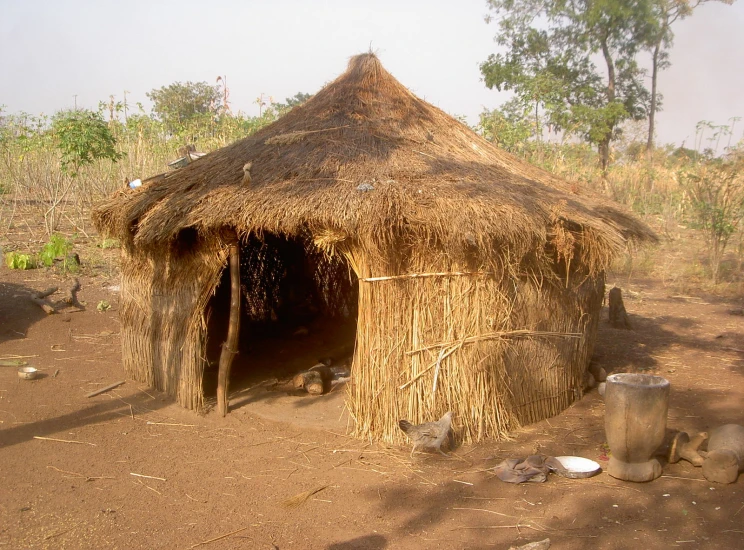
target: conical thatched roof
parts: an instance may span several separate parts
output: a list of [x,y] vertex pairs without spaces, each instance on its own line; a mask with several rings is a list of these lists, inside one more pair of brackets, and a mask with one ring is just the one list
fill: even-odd
[[[572,192],[568,184],[498,149],[447,114],[413,95],[384,69],[375,55],[365,54],[351,58],[347,71],[301,106],[255,134],[209,154],[179,170],[148,179],[139,190],[119,192],[99,206],[94,215],[98,228],[122,239],[127,247],[154,248],[173,239],[183,228],[194,228],[203,235],[228,225],[243,233],[258,229],[289,233],[332,230],[365,242],[386,243],[392,235],[416,235],[447,250],[508,248],[513,258],[546,246],[557,224],[572,233],[584,235],[582,254],[594,270],[605,268],[610,257],[631,241],[656,240],[646,226],[605,201]],[[252,162],[250,185],[243,185],[243,166]]]

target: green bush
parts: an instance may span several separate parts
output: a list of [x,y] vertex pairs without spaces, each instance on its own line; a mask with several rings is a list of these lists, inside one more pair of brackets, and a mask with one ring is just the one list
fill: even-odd
[[14,252],[10,252],[5,255],[6,265],[11,269],[20,269],[22,270],[33,269],[37,267],[36,259],[32,255]]
[[53,234],[48,242],[43,247],[39,255],[39,258],[42,264],[48,267],[51,267],[56,259],[66,259],[72,247],[72,242],[57,234]]
[[89,165],[100,159],[107,159],[116,162],[122,158],[123,154],[116,151],[116,139],[111,132],[101,113],[85,110],[74,110],[59,112],[53,120],[52,129],[56,139],[56,145],[61,154],[61,169],[72,176],[76,176],[82,166]]

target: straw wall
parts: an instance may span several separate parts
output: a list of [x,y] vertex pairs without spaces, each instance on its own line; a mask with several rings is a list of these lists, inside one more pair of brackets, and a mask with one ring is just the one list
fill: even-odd
[[122,260],[122,298],[121,313],[123,361],[127,376],[175,397],[179,404],[189,409],[200,410],[203,405],[202,379],[205,361],[206,325],[204,317],[207,301],[218,283],[220,272],[226,261],[226,248],[216,239],[205,241],[187,240],[185,245],[183,238],[167,250],[150,254],[125,251]]
[[[392,257],[348,241],[336,247],[359,278],[357,336],[348,403],[357,436],[394,442],[403,440],[397,422],[405,417],[415,423],[436,418],[449,410],[454,411],[457,436],[467,442],[504,437],[517,426],[555,415],[581,396],[583,377],[592,352],[604,288],[602,276],[580,278],[575,272],[567,289],[564,278],[541,279],[518,274],[514,265],[503,267],[495,261],[483,268],[483,260],[461,258],[457,263],[446,253],[433,251],[431,247],[392,248]],[[217,238],[201,239],[187,235],[162,254],[125,253],[122,272],[122,336],[126,374],[175,397],[182,407],[202,409],[206,335],[205,308],[217,285],[226,260],[226,248]],[[264,251],[266,242],[247,239],[243,252],[247,260],[242,277],[250,278],[274,263],[290,261],[293,256],[276,243]],[[328,259],[309,271],[323,280],[334,281],[339,257]],[[267,299],[277,293],[266,280],[266,288],[253,282],[252,300]],[[342,303],[351,289],[333,286],[319,291]],[[314,271],[324,265],[323,274]],[[252,304],[258,313],[261,304]],[[414,272],[424,276],[407,277]]]
[[581,333],[581,338],[534,338],[513,340],[507,349],[504,361],[515,413],[521,424],[529,424],[557,414],[582,396],[584,375],[592,356],[604,291],[604,279],[602,275],[594,278],[588,278],[576,288],[567,289],[561,286],[544,284],[540,288],[534,280],[521,281],[517,289],[512,319],[514,326],[529,327],[535,330],[563,333]]
[[[568,290],[537,279],[516,277],[494,269],[472,274],[479,269],[454,265],[443,256],[437,264],[425,263],[423,255],[401,272],[405,273],[460,273],[454,274],[360,282],[357,342],[348,410],[356,421],[355,435],[398,443],[403,437],[396,423],[403,417],[417,423],[434,419],[451,409],[454,413],[457,436],[466,441],[479,441],[486,438],[501,438],[520,425],[556,415],[581,395],[581,383],[592,351],[603,290],[602,278],[586,279],[580,287]],[[387,274],[371,268],[359,252],[354,260],[363,279]]]

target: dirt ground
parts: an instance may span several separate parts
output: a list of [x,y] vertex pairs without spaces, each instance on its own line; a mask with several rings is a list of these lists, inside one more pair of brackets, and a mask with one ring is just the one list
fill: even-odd
[[[504,459],[535,453],[584,456],[607,466],[602,399],[595,390],[558,416],[515,432],[511,441],[460,447],[448,458],[433,454],[409,456],[409,448],[391,448],[346,437],[342,391],[319,398],[282,395],[261,390],[235,390],[232,413],[223,419],[213,412],[200,416],[183,409],[162,394],[130,380],[113,391],[87,399],[85,394],[124,378],[121,363],[115,269],[81,275],[86,311],[47,316],[27,298],[29,290],[67,283],[48,270],[14,271],[0,267],[0,360],[19,358],[42,370],[41,379],[20,381],[13,366],[0,367],[0,548],[211,549],[459,549],[500,548],[550,538],[553,549],[698,548],[742,548],[744,537],[744,476],[731,486],[710,483],[687,461],[665,466],[663,477],[646,484],[623,483],[603,473],[581,481],[550,475],[546,483],[504,484],[486,470]],[[634,330],[614,330],[607,325],[605,309],[594,361],[609,371],[657,373],[672,382],[668,427],[693,432],[726,423],[741,423],[744,394],[744,321],[741,301],[689,292],[682,296],[657,278],[620,280]],[[284,501],[305,491],[316,491],[297,507],[288,507]],[[103,314],[95,309],[101,299],[113,306]]]

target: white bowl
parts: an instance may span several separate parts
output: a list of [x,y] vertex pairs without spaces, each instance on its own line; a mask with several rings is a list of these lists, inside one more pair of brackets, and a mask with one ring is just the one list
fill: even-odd
[[18,369],[18,376],[23,379],[30,380],[34,379],[38,376],[39,372],[36,368],[28,366],[26,367],[22,367]]
[[565,472],[555,472],[563,477],[572,478],[586,478],[594,476],[601,471],[600,465],[596,462],[586,458],[574,456],[559,456],[554,458],[556,458],[566,470]]

